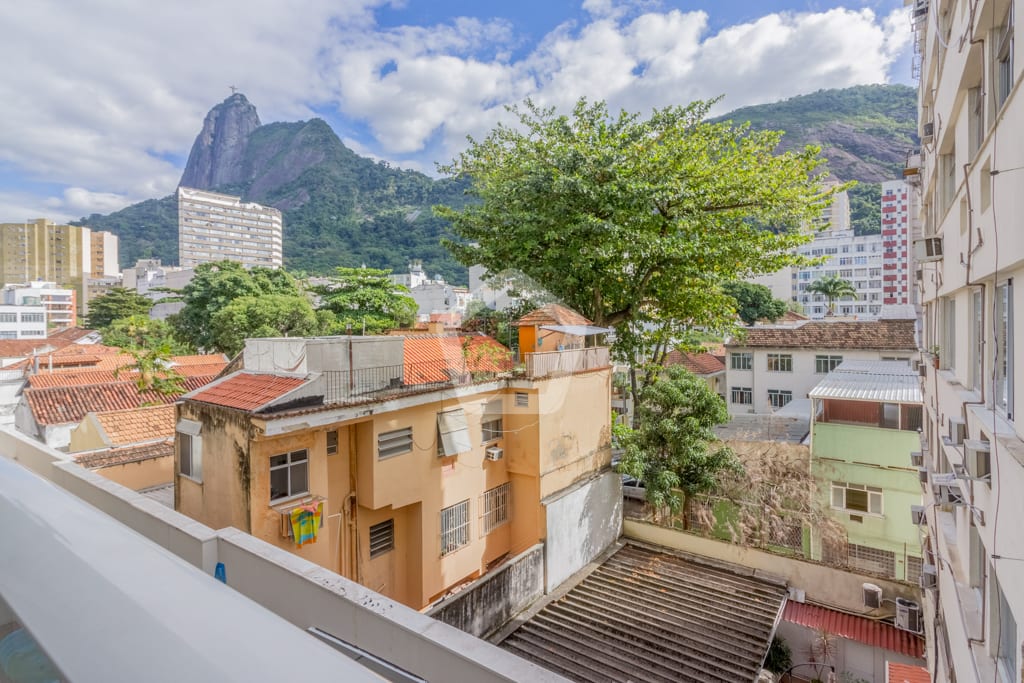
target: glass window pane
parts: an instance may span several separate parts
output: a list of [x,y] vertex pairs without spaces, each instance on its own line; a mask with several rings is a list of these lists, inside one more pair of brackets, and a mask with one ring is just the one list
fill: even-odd
[[291,453],[291,462],[298,462],[307,460],[308,455],[306,450],[302,450]]
[[864,512],[868,512],[868,493],[865,491],[859,491],[851,489],[846,490],[846,509]]
[[832,506],[836,508],[844,508],[844,489],[837,487],[832,487]]
[[291,466],[290,495],[296,495],[308,491],[308,463],[302,461],[302,463]]
[[270,459],[270,467],[272,468],[281,466],[287,464],[287,454],[272,456]]
[[286,497],[288,496],[288,467],[270,471],[270,499],[273,500]]

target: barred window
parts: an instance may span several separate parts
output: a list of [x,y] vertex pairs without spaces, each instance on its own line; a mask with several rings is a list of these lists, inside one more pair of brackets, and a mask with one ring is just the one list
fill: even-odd
[[793,392],[788,390],[784,390],[768,389],[768,396],[769,404],[774,408],[780,408],[792,401],[793,396]]
[[440,532],[441,556],[443,557],[469,544],[469,499],[440,510]]
[[793,360],[791,354],[783,354],[769,353],[767,356],[767,370],[770,372],[792,372],[793,368],[792,364]]
[[831,355],[815,355],[815,372],[818,374],[825,374],[835,369],[843,360],[843,356]]
[[731,387],[731,402],[735,404],[743,404],[748,405],[752,404],[752,389],[748,387]]
[[509,520],[510,489],[510,483],[507,482],[485,492],[482,497],[481,516],[481,533],[486,534],[505,523]]
[[413,444],[412,427],[408,427],[400,429],[382,433],[378,437],[378,459],[384,459],[412,451]]
[[890,578],[895,578],[895,556],[893,552],[850,543],[848,547],[848,566],[852,569],[857,569]]
[[329,455],[337,454],[338,450],[338,430],[332,430],[327,432],[326,433],[326,453]]
[[731,369],[736,370],[751,370],[753,366],[753,354],[750,352],[730,353],[731,365]]
[[389,519],[384,521],[370,526],[369,532],[370,560],[394,549],[394,519]]

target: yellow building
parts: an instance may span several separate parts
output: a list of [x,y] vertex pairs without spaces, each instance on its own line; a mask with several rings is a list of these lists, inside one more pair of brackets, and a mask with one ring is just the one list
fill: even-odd
[[[546,554],[548,579],[560,581],[591,559],[619,534],[620,491],[601,484],[613,514],[598,514],[594,482],[618,482],[610,467],[610,370],[607,348],[593,347],[550,352],[556,359],[513,368],[506,349],[488,337],[424,335],[417,337],[350,337],[249,340],[243,353],[243,369],[186,396],[177,408],[175,509],[214,527],[234,526],[418,609],[552,535],[573,540]],[[298,528],[293,522],[307,514],[321,521],[318,528]],[[305,534],[315,539],[298,545]]]

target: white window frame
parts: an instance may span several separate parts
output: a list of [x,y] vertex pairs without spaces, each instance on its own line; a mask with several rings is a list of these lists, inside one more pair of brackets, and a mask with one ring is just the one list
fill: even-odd
[[199,483],[203,481],[201,423],[193,420],[181,419],[176,425],[176,447],[178,451],[178,463],[179,473],[183,476]]
[[507,523],[510,518],[511,495],[510,483],[506,482],[485,492],[481,497],[480,514],[480,525],[481,535],[486,535],[495,529]]
[[440,542],[440,558],[449,555],[470,544],[470,503],[468,499],[442,509],[439,514]]
[[793,400],[793,393],[791,390],[767,389],[768,403],[773,408],[778,409],[783,407]]
[[504,433],[503,424],[502,403],[499,399],[485,404],[484,411],[481,420],[481,439],[483,444],[495,442],[501,439]]
[[[730,399],[733,404],[738,405],[753,405],[753,395],[751,387],[730,387]],[[737,400],[737,398],[742,399],[746,398],[748,400]]]
[[995,288],[995,300],[993,305],[995,316],[993,323],[995,334],[992,375],[993,379],[993,399],[996,409],[1010,420],[1013,420],[1014,389],[1013,382],[1014,365],[1013,321],[1013,297],[1012,278]]
[[836,368],[840,364],[843,362],[843,356],[839,355],[824,354],[824,355],[815,355],[815,374],[827,374]]
[[793,354],[767,353],[767,372],[793,372]]
[[730,352],[730,368],[733,370],[753,370],[753,352]]
[[[268,489],[274,472],[283,470],[287,470],[287,488],[285,494],[273,497],[272,488],[269,491],[271,505],[309,494],[309,454],[307,449],[297,449],[297,450],[273,455],[268,460],[270,479],[268,483]],[[297,490],[298,486],[293,489],[292,475],[294,469],[305,468],[305,486],[303,490]],[[285,457],[284,463],[276,465],[271,464],[275,458]]]
[[[844,482],[832,481],[831,486],[830,506],[834,509],[851,514],[878,517],[884,517],[884,494],[882,488]],[[867,504],[865,510],[848,507],[848,499],[847,492],[852,490],[865,495]]]

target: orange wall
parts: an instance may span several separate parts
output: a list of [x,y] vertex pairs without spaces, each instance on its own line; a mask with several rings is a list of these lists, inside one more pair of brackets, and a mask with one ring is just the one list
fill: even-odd
[[94,470],[97,474],[137,491],[143,489],[164,484],[170,484],[174,479],[174,457],[170,455],[101,468]]

